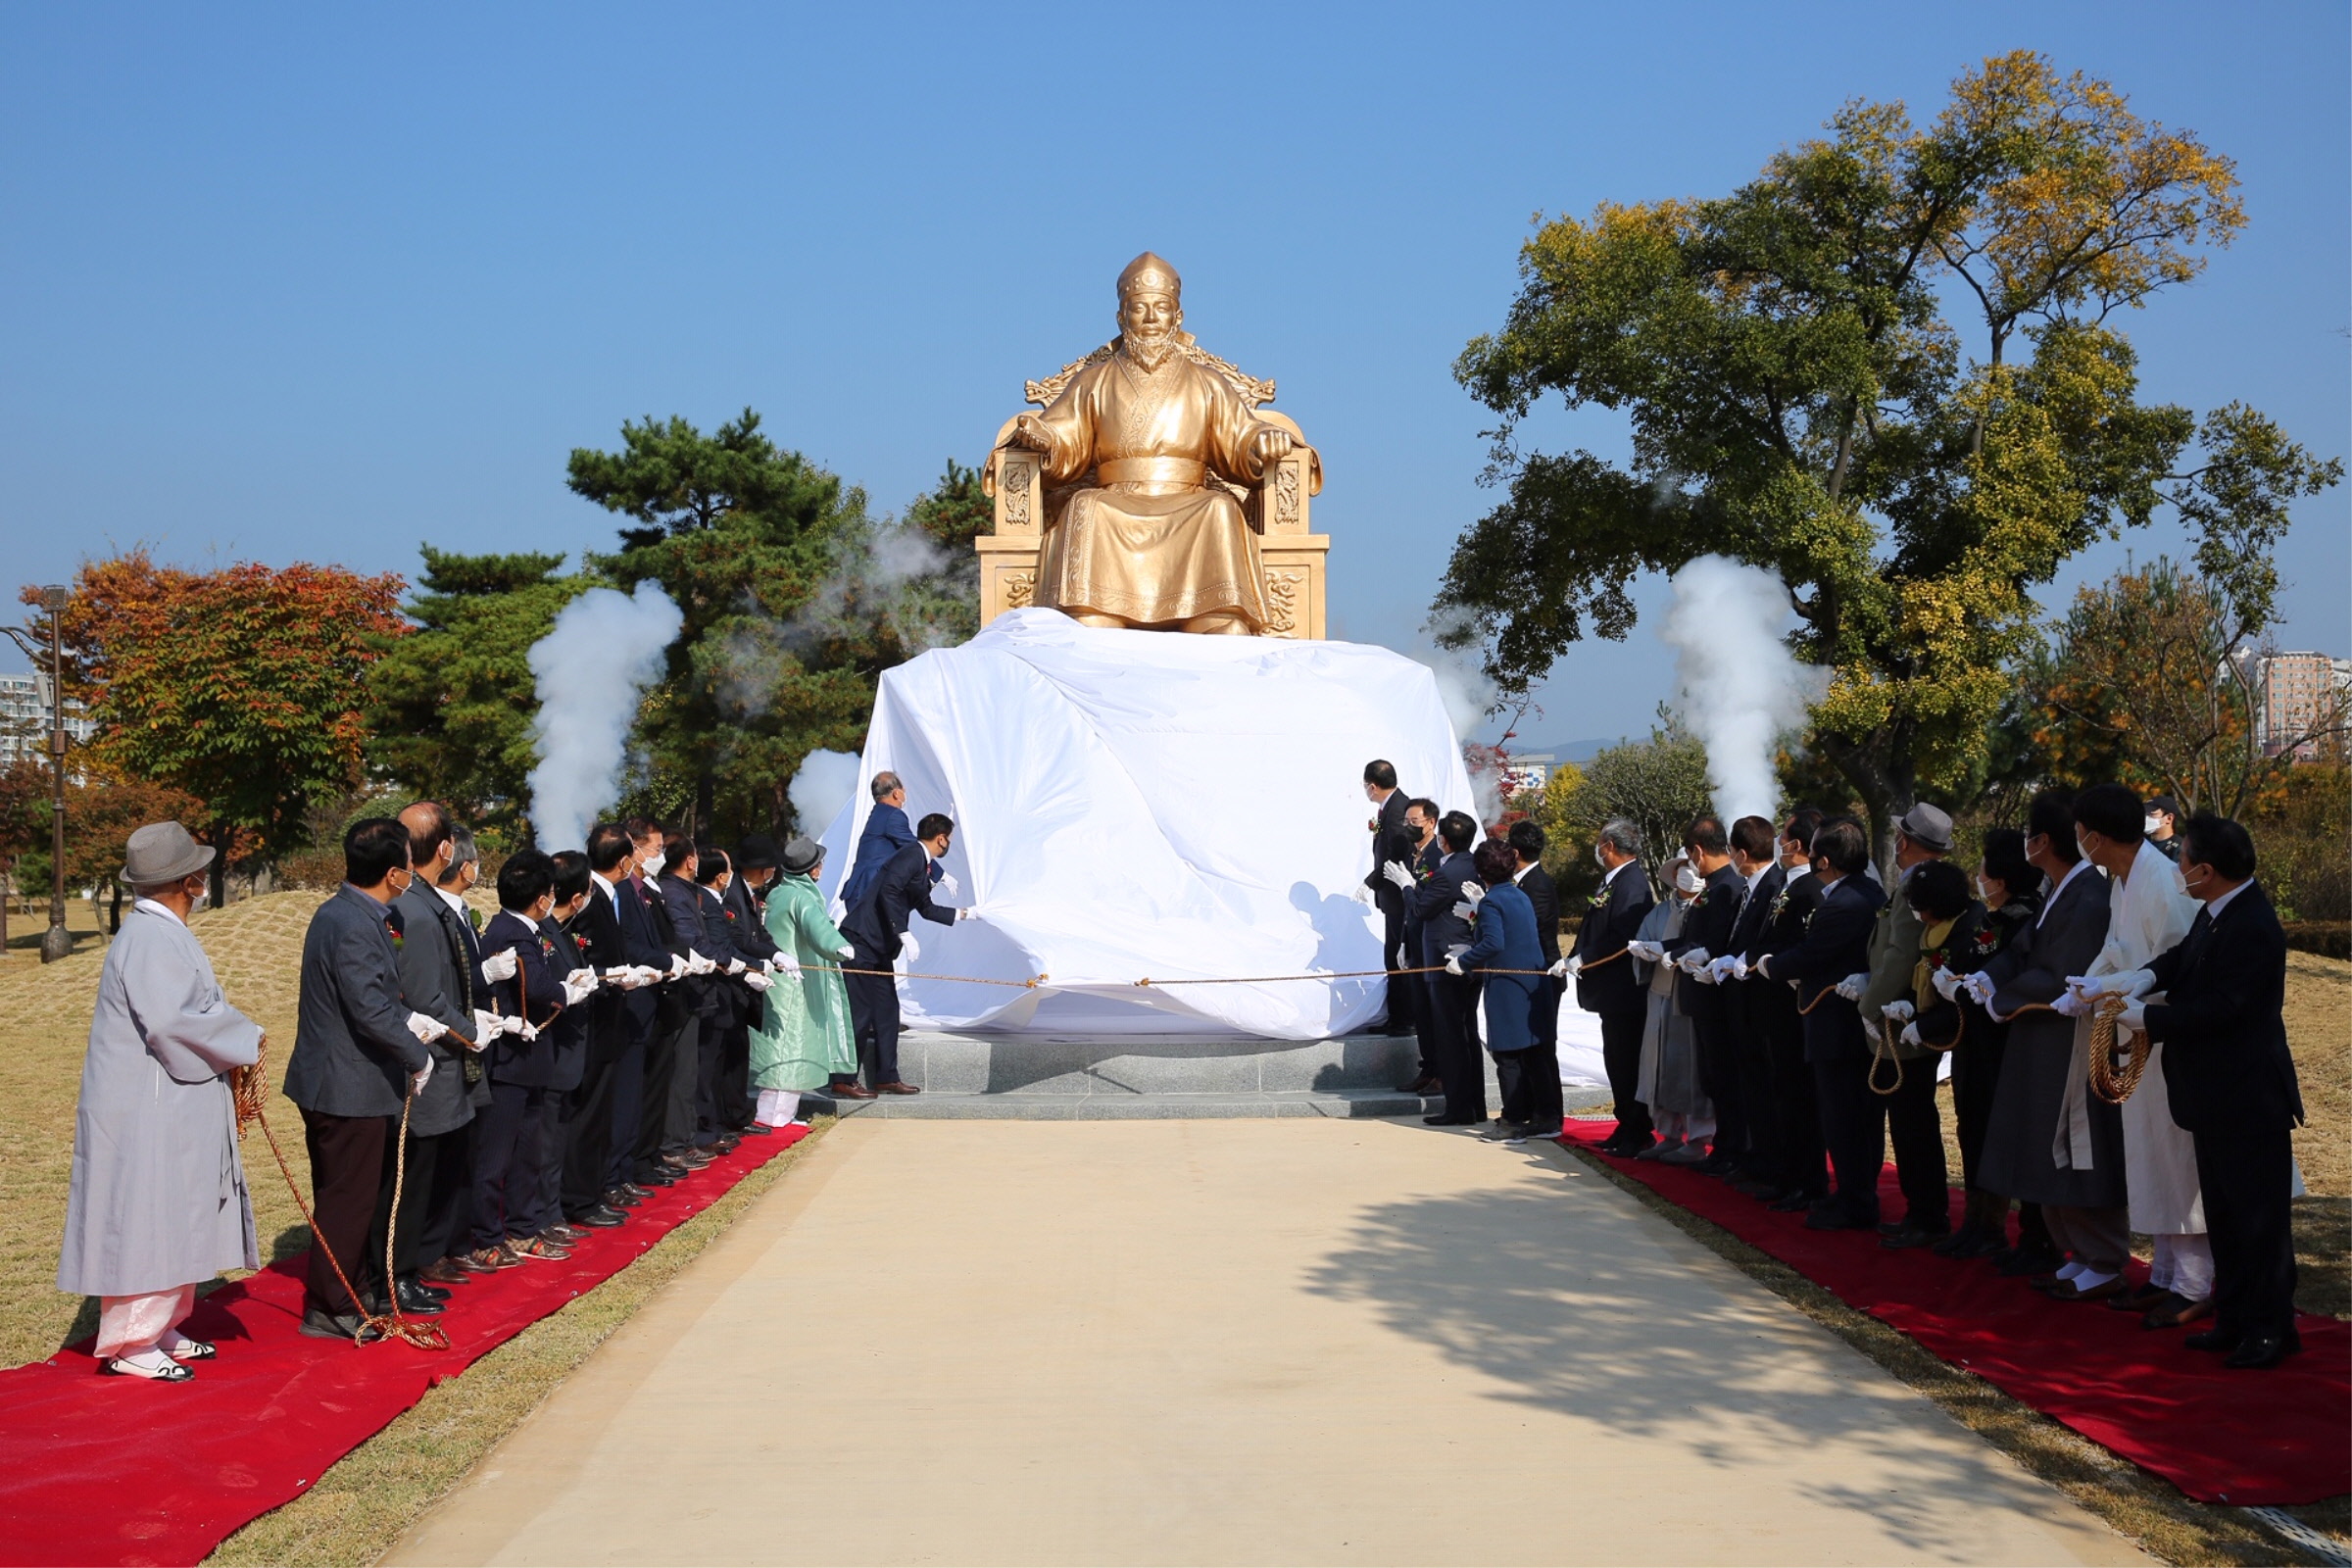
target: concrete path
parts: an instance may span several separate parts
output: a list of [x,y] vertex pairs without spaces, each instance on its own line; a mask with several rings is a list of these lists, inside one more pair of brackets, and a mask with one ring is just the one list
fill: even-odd
[[1020,1122],[847,1122],[603,1349],[389,1554],[391,1563],[1674,1563],[2104,1562],[2138,1560],[2129,1544],[1736,1271],[1556,1150],[1513,1152],[1411,1123],[1320,1121]]

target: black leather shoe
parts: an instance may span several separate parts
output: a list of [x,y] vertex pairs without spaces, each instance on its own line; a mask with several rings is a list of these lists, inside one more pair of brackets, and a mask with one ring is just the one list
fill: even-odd
[[2263,1334],[2245,1337],[2236,1348],[2225,1358],[2225,1366],[2237,1369],[2265,1369],[2276,1366],[2287,1356],[2300,1350],[2299,1336]]
[[2241,1345],[2242,1337],[2236,1330],[2218,1326],[2186,1337],[2181,1343],[2188,1348],[2205,1351],[2226,1352],[2234,1351]]
[[395,1295],[402,1314],[410,1316],[432,1316],[441,1314],[445,1309],[443,1300],[428,1293],[427,1289],[408,1280],[401,1280],[396,1288]]
[[756,1121],[730,1130],[736,1137],[760,1137],[772,1136],[774,1129]]
[[1425,1124],[1435,1126],[1468,1126],[1477,1125],[1482,1118],[1461,1117],[1441,1113],[1422,1117]]
[[567,1223],[574,1227],[586,1230],[615,1227],[625,1222],[626,1214],[602,1202],[594,1207],[568,1217]]
[[1889,1232],[1883,1231],[1880,1245],[1886,1250],[1908,1250],[1931,1246],[1946,1238],[1946,1232],[1904,1224]]
[[399,1284],[405,1299],[409,1293],[420,1293],[437,1301],[447,1302],[453,1293],[449,1290],[424,1281],[418,1276],[413,1275],[404,1278]]
[[1808,1210],[1804,1225],[1810,1231],[1874,1230],[1877,1222],[1855,1216],[1835,1200],[1822,1200],[1814,1203]]
[[380,1332],[371,1327],[363,1327],[364,1319],[356,1313],[332,1313],[316,1306],[307,1306],[297,1332],[307,1337],[348,1341],[356,1339],[361,1344],[371,1344],[381,1338]]
[[[678,1178],[675,1174],[653,1171],[649,1171],[632,1178],[632,1184],[642,1189],[657,1189],[674,1186]],[[651,1196],[650,1190],[646,1196]]]
[[1790,1213],[1808,1211],[1817,1200],[1812,1196],[1799,1191],[1789,1193],[1766,1205],[1772,1212]]

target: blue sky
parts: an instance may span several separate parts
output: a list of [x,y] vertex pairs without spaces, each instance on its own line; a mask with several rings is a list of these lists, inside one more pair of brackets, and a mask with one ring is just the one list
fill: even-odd
[[[2200,280],[2131,319],[2150,398],[2257,404],[2325,455],[2347,450],[2348,18],[2340,3],[2233,8],[2034,6],[1189,7],[1152,13],[1058,7],[8,8],[0,12],[0,536],[11,583],[61,579],[82,556],[144,540],[177,562],[309,559],[414,571],[417,541],[466,550],[607,548],[612,520],[563,488],[571,447],[613,444],[623,417],[677,413],[710,426],[749,404],[778,437],[900,508],[955,458],[975,462],[1021,386],[1107,337],[1116,270],[1147,246],[1185,271],[1188,325],[1213,350],[1265,376],[1326,456],[1334,635],[1410,647],[1453,537],[1484,509],[1482,416],[1448,374],[1465,339],[1500,321],[1531,213],[1729,189],[1852,96],[1903,99],[1928,119],[1951,78],[1987,54],[2027,46],[2118,83],[2144,116],[2194,129],[2239,164],[2251,228]],[[1589,643],[1561,663],[1525,734],[1542,741],[1640,731],[1671,677],[1648,618],[1625,644]],[[2352,651],[2352,495],[2342,488],[2302,508],[2285,555],[2287,646]],[[2180,541],[2165,523],[2085,558],[2065,590]],[[1543,421],[1548,439],[1620,451],[1619,427],[1599,413]]]

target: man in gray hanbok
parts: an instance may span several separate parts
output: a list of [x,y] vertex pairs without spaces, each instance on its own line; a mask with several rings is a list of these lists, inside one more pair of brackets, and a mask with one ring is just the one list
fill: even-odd
[[239,1155],[229,1070],[258,1060],[261,1027],[226,1004],[204,951],[184,922],[203,900],[214,850],[197,844],[177,821],[146,825],[130,835],[123,876],[137,897],[104,961],[81,1085],[58,1285],[61,1291],[102,1298],[96,1348],[102,1372],[180,1382],[193,1375],[184,1362],[213,1358],[215,1348],[178,1332],[193,1305],[194,1286],[226,1269],[259,1267],[256,1228]]

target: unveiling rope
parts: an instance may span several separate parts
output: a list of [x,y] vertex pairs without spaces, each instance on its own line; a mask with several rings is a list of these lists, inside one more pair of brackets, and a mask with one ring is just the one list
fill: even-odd
[[[393,1260],[405,1176],[407,1135],[416,1093],[414,1083],[404,1098],[395,1159],[395,1181],[385,1248],[386,1314],[368,1314],[360,1294],[321,1234],[267,1116],[263,1054],[257,1051],[256,1062],[230,1070],[230,1086],[240,1140],[250,1125],[260,1125],[287,1186],[313,1236],[315,1245],[327,1259],[361,1321],[353,1336],[356,1344],[367,1345],[370,1329],[382,1340],[397,1338],[428,1351],[449,1349],[447,1334],[439,1325],[407,1320],[401,1311]],[[453,1032],[451,1036],[470,1050],[473,1046]]]

